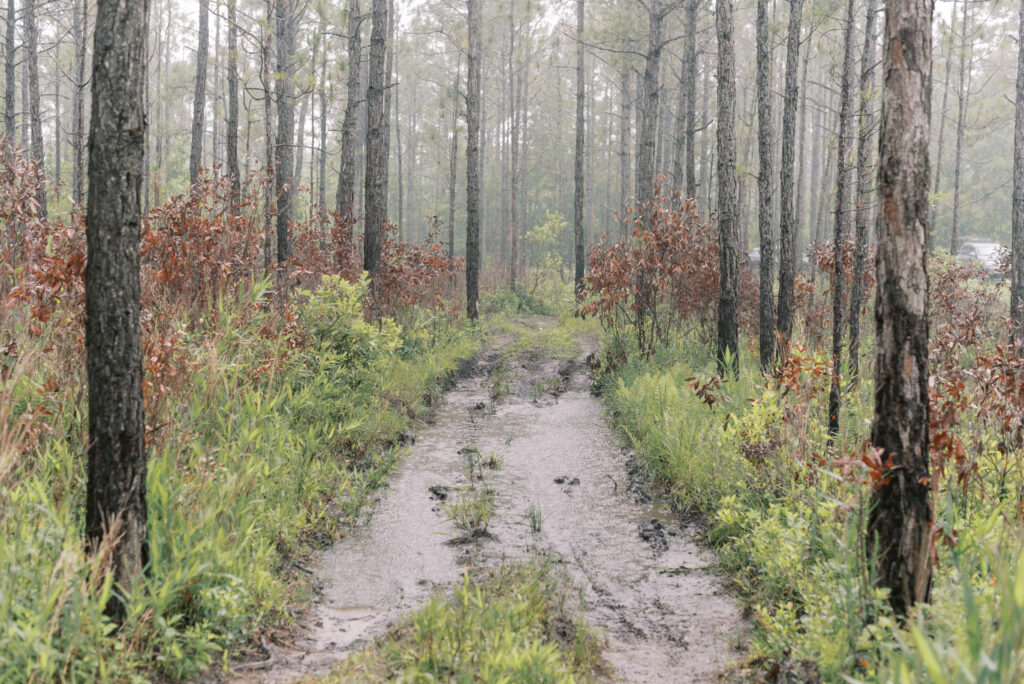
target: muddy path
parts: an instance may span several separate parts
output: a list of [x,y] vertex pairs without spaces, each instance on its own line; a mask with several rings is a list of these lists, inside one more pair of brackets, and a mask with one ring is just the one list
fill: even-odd
[[[451,590],[466,567],[491,566],[541,553],[562,561],[581,593],[586,619],[608,637],[605,656],[613,668],[613,680],[636,682],[713,682],[740,657],[745,628],[739,608],[712,567],[714,561],[693,539],[694,533],[650,492],[604,417],[602,402],[590,393],[588,373],[582,359],[594,342],[582,339],[579,359],[510,359],[506,352],[514,337],[497,335],[473,374],[456,383],[429,423],[420,426],[409,452],[379,499],[347,537],[320,555],[315,568],[322,592],[303,624],[293,649],[273,648],[271,667],[238,673],[246,680],[284,682],[321,672],[382,633],[437,591]],[[494,508],[487,534],[462,543],[444,507],[471,485],[493,492]],[[531,319],[531,326],[553,325],[552,321]]]

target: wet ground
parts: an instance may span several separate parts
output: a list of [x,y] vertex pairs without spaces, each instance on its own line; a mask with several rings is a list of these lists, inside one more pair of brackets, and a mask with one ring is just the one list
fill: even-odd
[[[245,678],[279,682],[321,672],[368,642],[439,590],[450,590],[467,566],[489,566],[543,552],[564,561],[582,596],[586,619],[607,636],[606,656],[617,680],[633,682],[713,682],[740,657],[745,628],[737,603],[730,597],[707,552],[695,544],[692,531],[649,491],[616,434],[604,420],[602,401],[590,394],[588,373],[580,360],[509,360],[501,352],[509,340],[499,338],[472,375],[456,383],[429,423],[419,427],[409,453],[377,503],[347,537],[321,555],[315,569],[323,596],[313,607],[292,650],[273,648],[273,664],[265,671],[245,670]],[[486,535],[462,540],[443,505],[461,498],[469,487],[494,494],[494,512]]]

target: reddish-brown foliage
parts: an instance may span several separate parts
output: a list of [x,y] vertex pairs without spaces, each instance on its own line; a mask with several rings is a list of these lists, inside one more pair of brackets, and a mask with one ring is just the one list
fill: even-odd
[[648,204],[629,210],[629,220],[634,226],[633,234],[612,244],[603,241],[591,248],[589,256],[590,271],[585,281],[585,298],[579,309],[581,315],[597,315],[605,326],[626,325],[632,329],[642,350],[647,351],[653,343],[665,341],[667,335],[687,321],[706,332],[714,323],[719,279],[717,233],[699,218],[693,201],[666,203],[659,191]]

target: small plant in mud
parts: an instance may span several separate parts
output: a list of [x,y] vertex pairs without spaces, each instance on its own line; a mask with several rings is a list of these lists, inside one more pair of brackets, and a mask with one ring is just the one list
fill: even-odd
[[474,481],[483,479],[483,471],[482,456],[480,450],[475,446],[467,446],[460,448],[458,453],[466,458],[466,470],[471,488]]
[[550,394],[557,397],[563,389],[563,381],[561,377],[557,376],[548,378],[534,380],[532,388],[533,392],[533,403],[538,403],[543,396]]
[[497,402],[511,394],[511,375],[508,366],[504,363],[500,363],[493,368],[490,373],[490,385],[491,383],[490,397],[493,402]]
[[543,518],[539,504],[535,503],[531,503],[528,507],[526,512],[526,516],[531,532],[536,534],[541,532],[542,528]]
[[473,536],[486,534],[488,526],[494,511],[494,494],[492,490],[471,488],[462,491],[454,502],[445,505],[445,511],[449,520],[458,528]]
[[480,465],[484,468],[495,470],[501,469],[504,463],[504,459],[495,452],[490,452],[489,454],[480,457]]

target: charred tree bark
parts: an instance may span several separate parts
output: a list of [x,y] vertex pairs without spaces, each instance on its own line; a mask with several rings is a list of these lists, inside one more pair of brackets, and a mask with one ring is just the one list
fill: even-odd
[[190,185],[194,186],[197,182],[200,170],[203,164],[203,146],[205,131],[205,121],[207,66],[209,46],[209,0],[199,0],[199,27],[191,136],[189,171]]
[[[42,127],[38,61],[38,29],[36,24],[35,7],[37,0],[28,0],[24,6],[25,57],[27,64],[28,83],[22,85],[28,89],[31,150],[31,156],[41,174],[45,173],[44,158],[44,144]],[[37,195],[40,217],[46,219],[47,213],[46,182],[39,184]]]
[[289,230],[292,216],[292,200],[294,192],[294,175],[295,105],[294,100],[295,44],[296,0],[276,0],[275,13],[275,28],[277,36],[276,93],[277,115],[277,127],[275,145],[275,185],[278,199],[277,228],[277,261],[280,266],[291,257]]
[[839,431],[839,414],[841,403],[841,365],[843,329],[844,325],[842,304],[844,284],[843,261],[843,243],[847,234],[849,181],[848,158],[851,142],[851,114],[853,94],[852,89],[854,59],[853,48],[854,26],[854,0],[848,0],[847,6],[846,25],[844,31],[844,56],[840,92],[839,132],[837,148],[837,176],[833,248],[834,265],[831,284],[832,306],[832,374],[829,401],[829,430],[830,440],[835,440]]
[[760,251],[759,278],[759,359],[762,372],[769,372],[774,364],[774,345],[775,339],[774,320],[775,316],[773,290],[774,284],[774,263],[772,209],[772,166],[773,144],[771,94],[771,57],[768,32],[767,0],[757,0],[756,37],[756,63],[759,172],[758,170],[758,224]]
[[1014,344],[1019,351],[1024,345],[1024,0],[1021,0],[1019,24],[1018,61],[1018,70],[1016,84],[1016,96],[1014,142],[1013,191],[1012,201],[1012,236],[1011,247],[1012,255],[1010,316]]
[[784,94],[781,150],[780,197],[780,237],[779,290],[777,320],[779,351],[780,356],[785,355],[792,331],[794,310],[794,280],[796,269],[800,203],[794,201],[794,179],[796,160],[796,122],[797,108],[800,92],[798,84],[800,31],[803,0],[790,0]]
[[143,379],[140,310],[140,267],[141,199],[146,122],[145,83],[148,0],[99,0],[94,45],[89,161],[89,193],[86,223],[88,257],[85,278],[86,300],[86,360],[88,384],[89,428],[86,504],[86,540],[91,554],[110,544],[114,578],[118,588],[106,605],[106,613],[119,623],[126,616],[126,598],[137,576],[145,570],[149,560],[147,533],[145,427],[142,386]]
[[348,13],[348,35],[347,48],[348,56],[346,89],[347,97],[341,136],[341,165],[337,190],[335,212],[344,218],[353,218],[356,180],[356,133],[359,119],[361,42],[361,17],[359,0],[349,0]]
[[480,265],[480,168],[480,58],[479,15],[478,0],[466,0],[468,19],[468,46],[467,103],[467,202],[466,259],[467,314],[469,320],[476,320],[478,316],[478,284]]
[[868,240],[868,226],[870,211],[868,205],[871,188],[871,154],[874,119],[872,109],[875,51],[875,0],[868,0],[865,25],[865,34],[860,79],[859,130],[858,146],[854,261],[850,297],[849,324],[849,372],[852,383],[857,384],[859,372],[860,318],[861,314],[863,282]]
[[238,69],[237,38],[238,32],[236,12],[237,0],[228,0],[228,56],[227,60],[228,70],[228,114],[226,124],[226,151],[228,172],[231,184],[231,199],[232,211],[236,216],[239,212],[241,195],[241,171],[239,166],[238,151],[239,103],[238,97],[239,77]]
[[584,227],[583,223],[585,194],[584,180],[585,130],[584,108],[585,98],[584,56],[583,32],[584,28],[584,0],[577,0],[576,99],[576,114],[574,180],[574,290],[578,298],[583,294],[585,267]]
[[380,292],[382,233],[387,211],[385,179],[388,163],[385,144],[387,113],[385,109],[385,64],[387,40],[388,0],[373,0],[370,44],[367,101],[368,122],[366,142],[364,253],[364,270],[370,275],[372,291],[376,294]]
[[733,0],[717,0],[716,5],[716,26],[718,45],[718,62],[717,71],[718,93],[717,169],[718,179],[718,225],[720,245],[720,285],[717,328],[717,361],[721,373],[739,373],[738,322],[739,231],[738,220],[738,193],[736,171],[735,107],[736,92]]
[[932,0],[908,0],[886,4],[879,176],[880,211],[878,221],[876,332],[875,408],[871,440],[886,468],[886,478],[872,493],[866,540],[868,553],[877,553],[877,575],[879,584],[890,589],[889,600],[897,616],[906,617],[914,603],[928,601],[931,583],[932,514],[929,490],[928,299],[927,238],[932,49],[931,38]]

